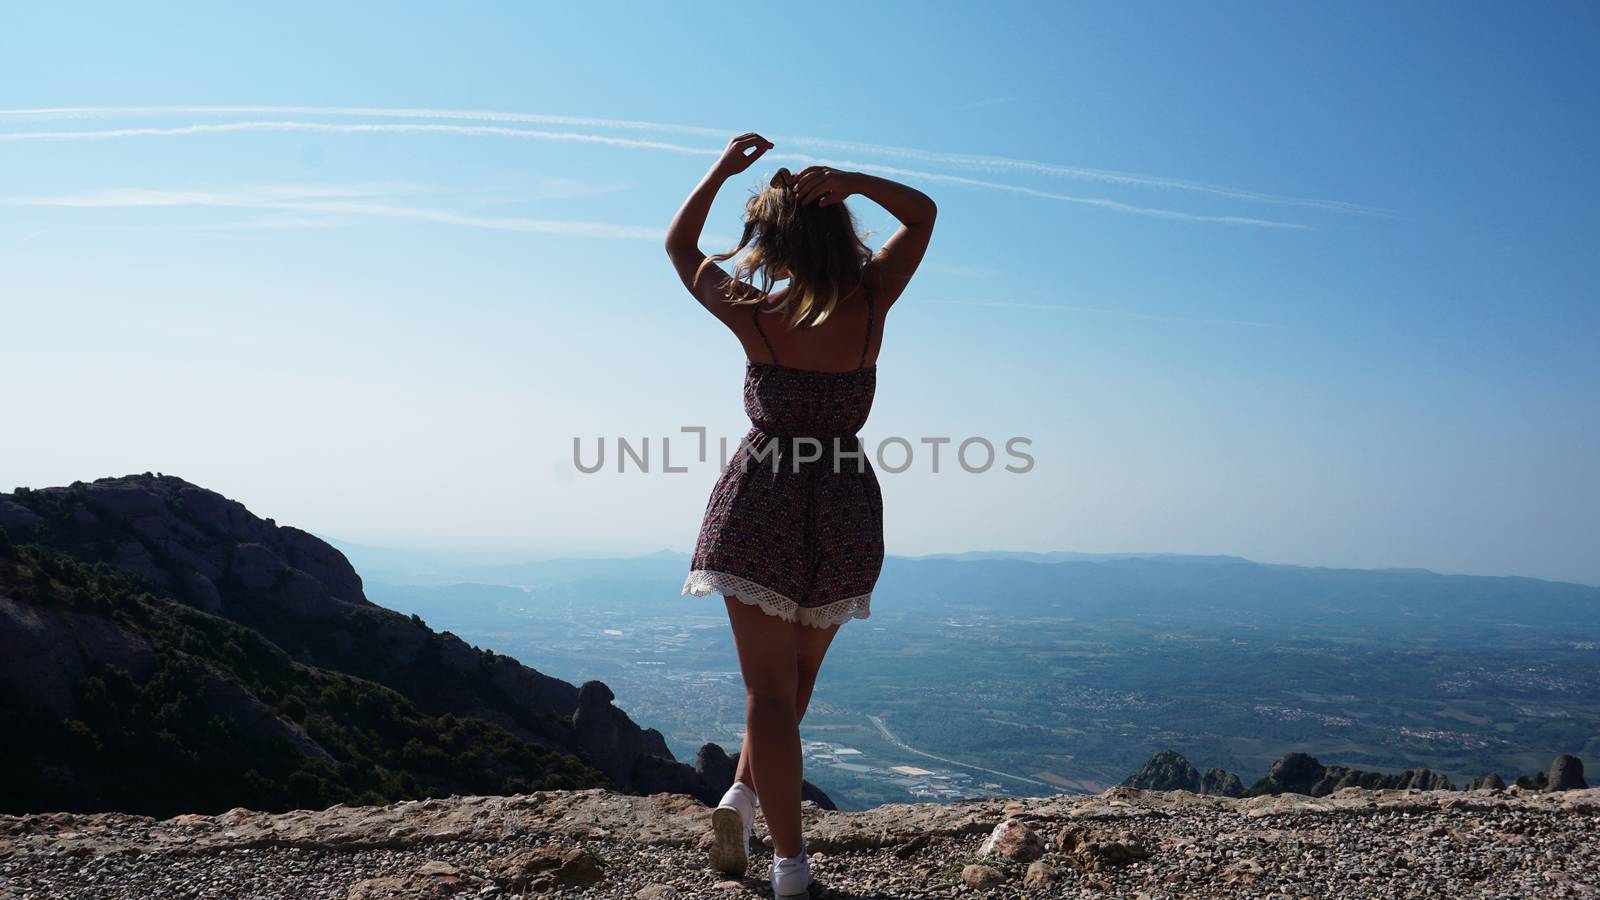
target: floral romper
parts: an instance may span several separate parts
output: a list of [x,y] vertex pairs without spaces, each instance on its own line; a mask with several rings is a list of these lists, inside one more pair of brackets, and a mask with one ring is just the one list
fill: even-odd
[[719,591],[785,620],[822,628],[870,615],[870,598],[884,560],[881,492],[875,474],[857,433],[868,417],[875,391],[876,367],[865,365],[875,315],[868,289],[869,325],[859,367],[853,371],[833,373],[783,367],[762,330],[773,364],[747,361],[743,403],[752,425],[712,490],[682,593],[702,596]]

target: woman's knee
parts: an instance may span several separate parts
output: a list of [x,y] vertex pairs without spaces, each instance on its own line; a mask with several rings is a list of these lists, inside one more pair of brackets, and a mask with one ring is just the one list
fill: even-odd
[[794,716],[798,707],[797,689],[791,684],[786,690],[783,686],[747,688],[747,708],[754,713]]

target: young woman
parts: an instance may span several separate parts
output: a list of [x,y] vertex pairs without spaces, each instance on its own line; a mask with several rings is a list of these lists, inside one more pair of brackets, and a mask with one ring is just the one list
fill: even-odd
[[[666,249],[687,289],[739,339],[745,351],[744,404],[753,425],[712,490],[683,593],[724,595],[746,691],[747,730],[733,784],[714,813],[713,866],[743,875],[756,803],[763,809],[773,841],[772,883],[776,897],[806,896],[811,880],[800,815],[802,757],[798,730],[827,647],[845,620],[869,617],[871,593],[884,561],[880,486],[857,436],[871,409],[884,316],[904,290],[926,252],[937,209],[930,197],[906,185],[860,173],[813,165],[794,175],[784,168],[746,201],[743,233],[737,247],[711,257],[697,246],[712,201],[724,182],[745,170],[774,145],[754,132],[736,136],[679,210],[666,233]],[[902,223],[876,254],[862,241],[844,199],[857,193],[882,205]],[[731,275],[717,264],[750,247]]]

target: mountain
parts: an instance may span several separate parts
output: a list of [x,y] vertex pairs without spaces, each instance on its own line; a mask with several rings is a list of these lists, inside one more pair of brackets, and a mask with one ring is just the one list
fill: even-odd
[[[1214,767],[1202,775],[1180,754],[1169,749],[1155,753],[1140,771],[1121,782],[1126,787],[1155,791],[1180,790],[1233,797],[1250,797],[1291,793],[1317,797],[1327,796],[1345,788],[1384,789],[1455,790],[1448,778],[1424,768],[1416,768],[1393,774],[1358,770],[1343,766],[1325,766],[1303,752],[1289,752],[1274,762],[1265,776],[1246,790],[1237,775]],[[1576,764],[1578,775],[1575,786],[1582,786],[1581,765],[1579,760]]]
[[[1314,797],[1328,796],[1348,789],[1446,791],[1457,790],[1447,777],[1422,767],[1395,773],[1364,771],[1342,766],[1326,766],[1303,752],[1289,752],[1273,763],[1266,776],[1245,791],[1236,775],[1213,767],[1202,776],[1181,754],[1168,749],[1154,754],[1141,770],[1120,783],[1123,787],[1156,791],[1183,790],[1198,794],[1247,797],[1299,794]],[[1582,760],[1573,754],[1559,754],[1545,773],[1516,779],[1519,789],[1556,792],[1587,789]],[[1505,782],[1497,773],[1491,773],[1472,780],[1464,790],[1505,789]]]
[[1357,770],[1344,766],[1325,766],[1305,753],[1291,752],[1274,762],[1265,777],[1249,788],[1244,795],[1295,793],[1313,796],[1324,796],[1347,787],[1378,789],[1454,790],[1453,786],[1447,777],[1424,768],[1415,768],[1392,774]]
[[1146,790],[1186,790],[1198,794],[1240,797],[1245,793],[1238,776],[1218,768],[1210,768],[1202,775],[1182,755],[1170,750],[1163,750],[1154,755],[1140,771],[1121,782],[1123,786]]
[[[244,805],[272,809],[435,796],[445,792],[502,792],[593,786],[645,794],[674,790],[712,804],[731,781],[735,761],[713,743],[702,747],[693,768],[676,760],[658,731],[641,727],[614,705],[611,689],[595,680],[578,687],[367,600],[360,577],[341,552],[305,531],[257,517],[239,503],[175,477],[144,474],[0,495],[0,710],[9,739],[4,743],[0,793],[7,811],[115,809],[144,812],[202,812]],[[827,809],[833,801],[807,782],[805,796]]]
[[903,558],[911,560],[955,560],[959,561],[994,560],[1041,563],[1071,562],[1101,562],[1117,560],[1143,560],[1194,565],[1228,565],[1239,564],[1256,565],[1248,559],[1229,555],[1198,555],[1163,553],[1090,553],[1071,551],[1007,551],[994,550],[928,554]]
[[160,814],[225,809],[236,805],[280,809],[464,792],[489,792],[606,785],[605,775],[570,754],[543,749],[479,718],[426,714],[400,693],[367,680],[299,663],[257,631],[150,593],[136,578],[103,565],[89,566],[39,546],[0,544],[0,730],[0,790],[4,811],[113,809]]

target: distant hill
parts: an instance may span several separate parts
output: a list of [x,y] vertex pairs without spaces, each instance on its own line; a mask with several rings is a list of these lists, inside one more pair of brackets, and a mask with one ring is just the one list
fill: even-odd
[[908,560],[937,560],[941,559],[967,561],[980,560],[1006,560],[1038,563],[1071,562],[1101,562],[1115,560],[1139,559],[1194,564],[1254,564],[1249,560],[1241,557],[1226,555],[1193,555],[1162,553],[1089,553],[1069,551],[969,551],[957,553],[943,553],[904,557]]
[[[641,728],[612,703],[612,691],[596,680],[577,687],[368,601],[355,570],[338,550],[306,532],[255,516],[242,505],[176,477],[147,474],[0,495],[0,716],[7,739],[0,750],[0,811],[116,810],[152,813],[220,811],[239,804],[264,809],[394,800],[466,791],[509,792],[554,787],[609,787],[629,793],[682,792],[713,802],[732,779],[732,760],[716,745],[704,746],[694,768],[675,760],[658,731]],[[832,801],[808,783],[805,796],[830,809]]]

